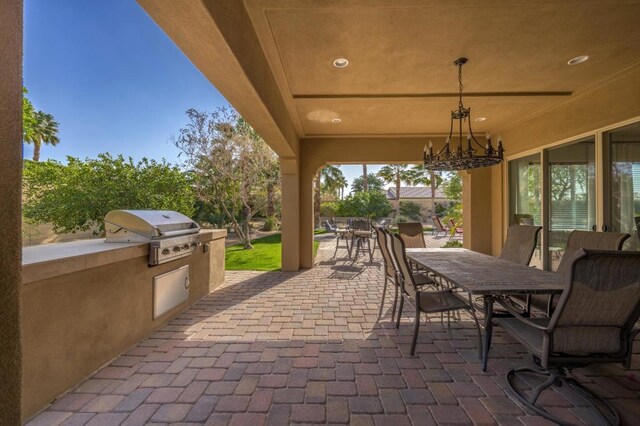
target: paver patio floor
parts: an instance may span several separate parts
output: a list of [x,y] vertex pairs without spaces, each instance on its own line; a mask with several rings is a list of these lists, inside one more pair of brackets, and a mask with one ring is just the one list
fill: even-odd
[[[487,374],[481,371],[473,323],[465,315],[449,327],[436,316],[422,327],[416,357],[409,356],[412,327],[412,306],[407,307],[399,331],[392,327],[388,310],[378,321],[378,311],[382,288],[380,265],[327,259],[313,269],[296,273],[276,272],[228,272],[225,284],[105,367],[31,421],[30,425],[85,425],[176,423],[249,425],[302,423],[337,423],[389,425],[468,424],[549,424],[544,419],[526,413],[506,395],[504,373],[509,367],[531,363],[523,348],[497,328]],[[635,354],[632,372],[613,365],[573,371],[577,378],[614,402],[627,425],[640,420],[640,355]],[[544,397],[555,413],[579,424],[576,415],[590,422],[594,420],[578,400],[562,396],[562,389]]]

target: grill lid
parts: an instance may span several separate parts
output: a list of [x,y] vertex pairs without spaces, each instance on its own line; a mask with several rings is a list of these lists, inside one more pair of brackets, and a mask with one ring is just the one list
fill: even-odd
[[200,229],[198,225],[188,217],[178,212],[165,210],[112,210],[104,217],[106,236],[106,242],[148,242],[152,240],[179,236],[198,233]]

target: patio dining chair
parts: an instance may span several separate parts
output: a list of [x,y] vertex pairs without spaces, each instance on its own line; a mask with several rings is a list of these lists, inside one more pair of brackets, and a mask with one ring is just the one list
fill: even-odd
[[360,253],[369,255],[370,262],[373,262],[373,252],[371,246],[372,233],[373,229],[371,219],[353,219],[350,224],[351,238],[351,250],[355,249],[355,253],[353,255],[353,261],[356,261]]
[[[631,362],[633,340],[640,330],[634,326],[640,317],[640,252],[580,250],[572,256],[570,263],[566,265],[566,287],[551,318],[527,318],[520,316],[507,301],[498,302],[512,313],[513,317],[495,319],[499,324],[531,353],[540,368],[525,367],[511,370],[505,374],[512,397],[539,415],[559,424],[567,424],[550,414],[539,400],[542,392],[554,385],[562,385],[566,392],[577,391],[586,404],[597,410],[608,424],[615,425],[620,423],[619,417],[612,405],[566,374],[571,369],[598,363],[622,363],[628,370]],[[529,392],[522,385],[522,378],[531,375],[542,377],[542,382]],[[591,418],[589,423],[600,423]],[[532,384],[531,377],[526,383]]]
[[498,258],[523,265],[529,265],[537,244],[538,235],[542,228],[541,226],[519,225],[513,225],[508,229],[506,239],[501,253]]
[[418,222],[402,222],[397,224],[398,228],[399,234],[404,243],[406,248],[425,248],[426,245],[423,233],[423,228],[422,223]]
[[[566,275],[570,269],[573,259],[578,252],[583,249],[600,250],[621,250],[623,244],[631,235],[624,233],[583,231],[575,230],[569,234],[565,251],[556,272],[560,274]],[[558,304],[558,297],[546,295],[530,295],[526,303],[525,312],[529,312],[532,307],[546,313],[549,317]]]
[[[387,231],[380,228],[375,229],[377,243],[378,243],[383,259],[383,268],[384,278],[382,298],[379,313],[379,319],[382,315],[388,284],[390,281],[394,286],[394,294],[391,318],[393,322],[397,305],[399,284],[396,272],[397,267],[394,260],[390,255],[390,238],[391,234]],[[435,282],[431,279],[427,273],[421,272],[413,272],[414,276],[414,280],[418,286],[431,285],[435,285]]]
[[433,231],[433,235],[437,237],[441,232],[445,237],[447,235],[449,231],[442,223],[439,217],[435,215],[431,217],[434,226]]
[[453,288],[436,288],[432,286],[418,285],[408,263],[404,243],[400,237],[394,234],[390,234],[390,255],[393,260],[398,279],[401,296],[399,303],[396,324],[396,328],[399,328],[400,321],[405,300],[415,305],[415,312],[414,329],[410,353],[413,357],[415,352],[421,319],[421,314],[446,313],[462,310],[466,310],[473,316],[478,334],[478,348],[480,354],[482,344],[480,327],[475,312],[474,306],[469,296],[465,298]]

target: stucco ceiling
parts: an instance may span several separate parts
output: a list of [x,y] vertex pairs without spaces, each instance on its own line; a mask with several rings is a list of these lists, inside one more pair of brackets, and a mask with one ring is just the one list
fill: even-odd
[[[498,131],[517,121],[601,83],[621,71],[640,63],[640,1],[522,1],[322,0],[244,0],[245,6],[299,136],[418,135],[448,133],[450,110],[456,107],[457,71],[452,61],[461,56],[470,58],[463,70],[467,106],[471,106],[473,117],[486,116],[487,121],[473,124],[475,132]],[[568,60],[579,55],[590,55],[589,61],[575,66],[566,65]],[[342,56],[351,62],[347,68],[337,69],[331,63]],[[340,118],[342,122],[334,125],[331,118]]]

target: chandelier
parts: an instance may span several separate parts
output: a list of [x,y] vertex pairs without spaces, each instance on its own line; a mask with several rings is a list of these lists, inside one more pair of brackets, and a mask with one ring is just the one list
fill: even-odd
[[[486,142],[484,146],[476,140],[471,127],[471,108],[464,108],[462,97],[463,88],[462,77],[462,66],[469,60],[463,57],[458,59],[454,63],[458,68],[459,92],[459,100],[458,109],[451,112],[451,119],[450,132],[443,147],[434,154],[432,142],[429,140],[429,146],[424,147],[423,159],[425,168],[438,171],[450,171],[470,169],[495,165],[500,163],[503,159],[503,149],[501,139],[498,135],[498,143],[497,150],[493,147],[489,133],[486,134]],[[468,122],[468,131],[466,135],[466,146],[463,146],[463,121]],[[454,123],[457,123],[458,143],[456,147],[452,140],[454,129]]]

